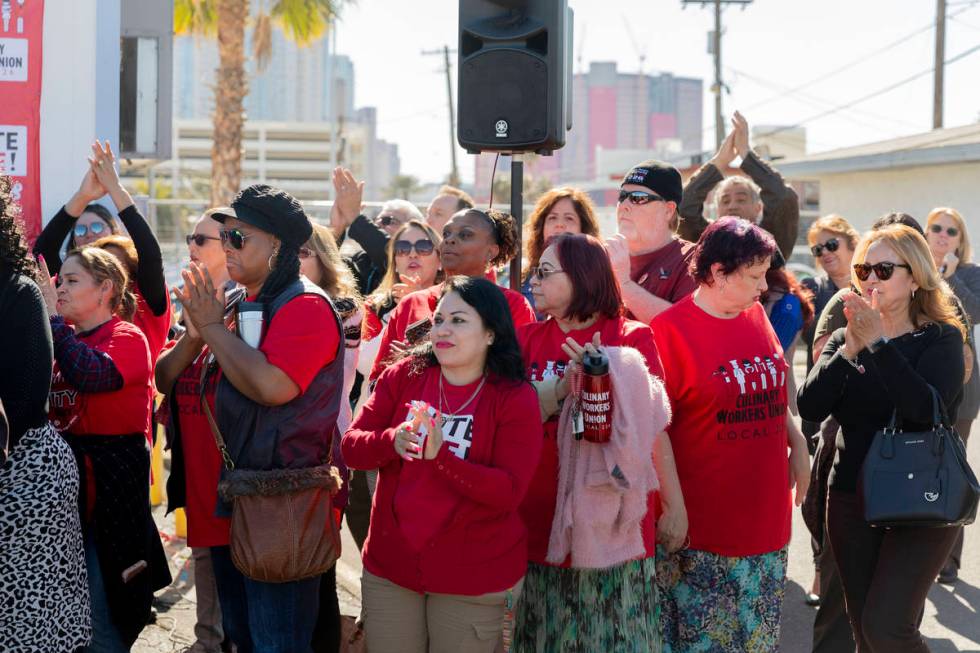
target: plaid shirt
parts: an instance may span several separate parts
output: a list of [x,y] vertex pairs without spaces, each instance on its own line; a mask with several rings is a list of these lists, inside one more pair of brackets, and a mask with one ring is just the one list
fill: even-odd
[[84,392],[108,392],[120,390],[124,384],[124,380],[109,355],[90,347],[78,338],[73,328],[66,324],[63,317],[55,315],[50,320],[54,343],[55,360],[64,379],[78,390]]

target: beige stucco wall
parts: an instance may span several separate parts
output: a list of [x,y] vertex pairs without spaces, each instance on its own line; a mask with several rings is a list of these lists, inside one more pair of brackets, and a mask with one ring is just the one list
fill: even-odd
[[903,211],[922,221],[931,209],[937,206],[951,206],[958,209],[964,216],[975,240],[980,238],[980,163],[965,163],[934,166],[807,176],[798,179],[820,181],[820,214],[840,213],[860,230],[867,229],[877,216],[894,211]]

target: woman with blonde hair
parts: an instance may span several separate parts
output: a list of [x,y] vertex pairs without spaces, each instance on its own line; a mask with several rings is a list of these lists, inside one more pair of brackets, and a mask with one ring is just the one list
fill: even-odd
[[[972,250],[964,218],[955,208],[941,207],[932,210],[927,216],[926,237],[934,260],[940,273],[959,300],[972,325],[980,324],[980,267],[972,262]],[[977,362],[975,334],[971,333],[970,341],[972,360],[972,371],[964,387],[964,395],[955,427],[964,442],[968,441],[973,422],[980,411],[980,376],[977,372]],[[954,583],[958,576],[963,545],[962,528],[949,559],[939,575],[939,581],[948,584]]]
[[[566,186],[547,191],[538,199],[525,227],[524,242],[527,248],[526,274],[522,281],[521,292],[534,308],[534,300],[531,288],[532,271],[537,267],[542,254],[552,238],[563,233],[582,233],[599,238],[600,232],[594,205],[587,193],[578,188]],[[535,313],[538,319],[543,319],[543,315]]]
[[875,434],[896,415],[907,430],[926,429],[933,421],[932,388],[937,391],[952,418],[956,413],[963,381],[965,331],[945,290],[924,237],[909,227],[896,225],[866,234],[855,251],[852,282],[862,295],[852,292],[844,297],[848,325],[834,332],[799,392],[798,405],[802,417],[818,422],[832,415],[842,427],[829,482],[827,505],[827,530],[843,586],[848,616],[859,652],[925,652],[929,650],[917,628],[927,591],[943,565],[957,535],[957,529],[917,527],[873,528],[865,521],[857,481]]
[[[352,420],[352,411],[349,397],[356,375],[363,315],[362,302],[352,273],[342,259],[339,250],[329,229],[319,224],[313,224],[312,235],[299,250],[300,272],[328,294],[342,321],[345,351],[343,393],[337,423],[338,434],[345,432]],[[314,653],[340,651],[340,612],[336,589],[336,566],[321,575],[319,610],[312,643]],[[349,474],[340,450],[340,437],[335,437],[331,445],[332,463],[337,466],[342,478],[349,479]],[[335,511],[339,521],[348,500],[348,485],[346,481],[333,499]]]

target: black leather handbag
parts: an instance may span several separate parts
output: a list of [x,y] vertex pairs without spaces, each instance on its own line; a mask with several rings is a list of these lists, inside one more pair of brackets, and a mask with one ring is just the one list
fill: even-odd
[[876,433],[862,468],[861,483],[865,519],[872,526],[904,526],[937,527],[968,525],[975,520],[980,496],[980,486],[974,473],[968,464],[963,440],[950,425],[940,397],[935,388],[931,388],[933,403],[933,425],[931,430],[912,432],[903,431],[897,421],[897,413],[893,413],[889,425]]

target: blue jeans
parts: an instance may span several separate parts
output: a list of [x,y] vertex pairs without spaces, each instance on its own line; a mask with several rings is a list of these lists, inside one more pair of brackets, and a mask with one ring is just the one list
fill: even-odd
[[92,636],[90,644],[81,650],[85,653],[126,653],[130,648],[124,645],[118,630],[112,621],[97,553],[94,537],[91,533],[86,533],[84,537],[84,549],[91,606]]
[[236,645],[240,653],[310,653],[313,633],[318,613],[320,576],[286,583],[268,583],[251,580],[243,575],[233,564],[228,546],[210,548],[225,632]]

